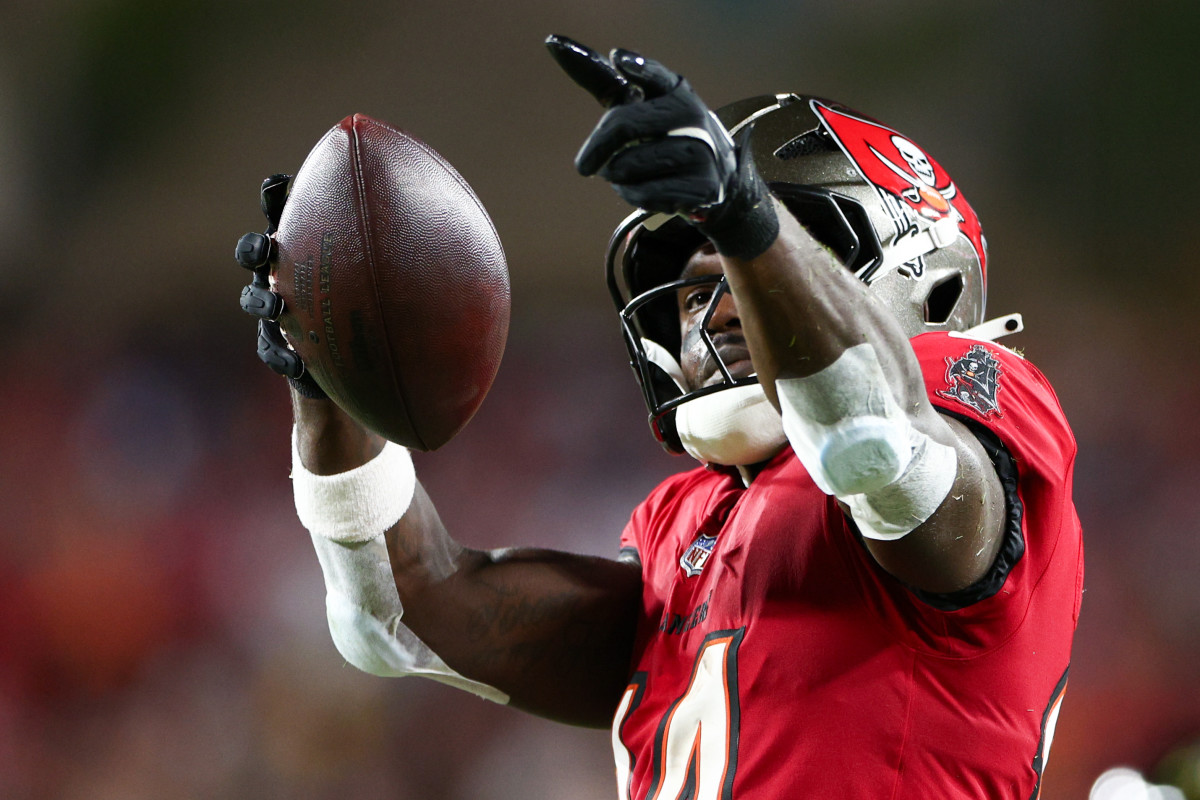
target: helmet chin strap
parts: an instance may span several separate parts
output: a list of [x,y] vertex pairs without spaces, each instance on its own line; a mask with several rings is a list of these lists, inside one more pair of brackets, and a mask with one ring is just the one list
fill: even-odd
[[653,340],[642,337],[641,342],[647,360],[664,371],[676,385],[682,393],[686,394],[689,390],[679,362],[668,350]]
[[[680,440],[686,452],[701,463],[727,466],[749,466],[767,460],[779,452],[786,443],[781,416],[770,403],[759,384],[732,387],[685,402],[677,408],[675,422]],[[652,340],[642,338],[642,344],[648,360],[669,375],[683,393],[689,392],[679,362],[664,348]]]
[[703,463],[730,466],[749,466],[766,460],[780,452],[787,442],[780,415],[770,403],[759,384],[733,387],[688,401],[677,408],[675,421],[680,440],[687,453]]

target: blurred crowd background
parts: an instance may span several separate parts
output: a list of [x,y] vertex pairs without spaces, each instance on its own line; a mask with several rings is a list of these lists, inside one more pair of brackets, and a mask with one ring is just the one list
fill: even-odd
[[231,258],[238,235],[262,228],[256,188],[267,173],[295,170],[322,132],[353,111],[381,118],[424,138],[460,170],[492,213],[511,262],[514,327],[495,388],[465,433],[437,453],[417,456],[418,469],[453,533],[472,547],[535,544],[613,555],[626,515],[659,478],[690,464],[663,454],[651,438],[601,278],[608,233],[628,211],[606,185],[577,177],[571,163],[599,108],[560,73],[541,47],[545,34],[564,33],[594,46],[635,48],[683,72],[713,106],[756,93],[794,91],[830,96],[882,119],[922,144],[949,170],[982,219],[991,251],[990,314],[1023,311],[1028,331],[1011,339],[1054,383],[1080,443],[1075,486],[1087,544],[1086,591],[1067,696],[1044,783],[1045,800],[1083,800],[1104,771],[1122,765],[1151,777],[1166,754],[1200,736],[1200,441],[1197,343],[1200,79],[1200,8],[1191,0],[1019,0],[993,5],[930,0],[824,3],[795,0],[333,2],[329,0],[6,0],[0,21],[0,798],[149,798],[611,798],[615,790],[607,732],[564,729],[429,683],[372,679],[343,664],[326,634],[320,569],[291,506],[286,387],[255,360],[253,324],[237,307],[245,275]]

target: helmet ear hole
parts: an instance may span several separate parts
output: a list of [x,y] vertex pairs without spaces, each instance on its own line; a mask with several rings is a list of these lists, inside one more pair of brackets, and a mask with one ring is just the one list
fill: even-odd
[[932,289],[926,299],[924,306],[924,317],[926,322],[932,324],[943,324],[948,321],[963,292],[963,281],[961,276],[956,274],[941,282]]

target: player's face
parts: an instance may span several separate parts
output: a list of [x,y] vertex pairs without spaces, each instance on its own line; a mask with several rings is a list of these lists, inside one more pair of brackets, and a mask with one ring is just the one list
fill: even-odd
[[[689,387],[695,389],[722,381],[722,375],[701,336],[702,325],[717,286],[716,281],[681,288],[677,294],[682,340],[680,364]],[[741,323],[733,297],[726,291],[722,295],[708,324],[708,330],[719,355],[734,378],[743,378],[753,374],[754,370],[742,331]],[[723,274],[723,268],[714,247],[706,243],[692,255],[682,273],[681,278],[705,276],[720,278]]]

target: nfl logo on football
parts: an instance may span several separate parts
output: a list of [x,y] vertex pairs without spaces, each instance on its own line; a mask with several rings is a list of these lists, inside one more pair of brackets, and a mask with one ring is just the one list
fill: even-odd
[[688,577],[693,577],[699,574],[708,560],[716,543],[716,537],[712,537],[701,534],[688,548],[680,559],[680,565]]

